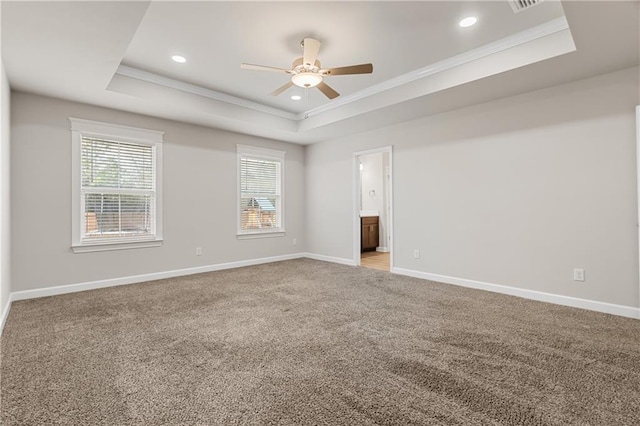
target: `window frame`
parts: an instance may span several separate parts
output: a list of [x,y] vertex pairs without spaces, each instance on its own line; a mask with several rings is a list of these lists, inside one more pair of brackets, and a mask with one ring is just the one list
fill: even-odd
[[[237,144],[237,162],[236,219],[237,223],[236,232],[237,239],[246,239],[272,237],[281,237],[286,235],[285,218],[285,158],[286,152],[272,149]],[[277,228],[242,230],[242,212],[241,201],[242,197],[241,178],[241,161],[242,157],[260,160],[276,161],[280,163],[280,192],[279,196],[280,202],[280,226]]]
[[[72,159],[72,212],[71,216],[72,226],[71,250],[75,253],[153,247],[161,246],[163,242],[162,225],[162,160],[163,132],[89,120],[69,117],[71,124]],[[82,141],[83,137],[112,140],[122,142],[149,145],[153,147],[154,158],[155,202],[152,207],[155,233],[151,236],[144,236],[126,237],[111,241],[100,240],[92,241],[82,239],[83,231],[86,224],[85,218],[82,184]]]

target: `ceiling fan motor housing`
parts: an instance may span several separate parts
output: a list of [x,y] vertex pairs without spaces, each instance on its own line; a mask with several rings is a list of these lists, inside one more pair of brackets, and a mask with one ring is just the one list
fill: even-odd
[[322,82],[323,77],[319,72],[321,68],[320,62],[316,59],[313,66],[308,66],[303,63],[303,58],[302,57],[295,59],[292,65],[292,73],[291,82],[297,86],[304,88],[311,88],[316,86]]
[[305,72],[311,72],[318,73],[321,69],[321,64],[319,60],[315,60],[314,66],[309,67],[305,66],[303,62],[303,58],[301,57],[294,60],[292,64],[292,69],[294,74]]

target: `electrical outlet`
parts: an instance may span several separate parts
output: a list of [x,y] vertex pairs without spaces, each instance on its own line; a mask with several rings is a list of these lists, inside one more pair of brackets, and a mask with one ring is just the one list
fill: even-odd
[[292,239],[292,244],[295,245],[297,244],[297,239],[295,238]]
[[573,273],[573,277],[574,281],[581,281],[581,282],[585,281],[584,269],[574,269]]
[[196,256],[201,256],[202,254],[202,248],[200,247],[196,247]]
[[420,251],[418,249],[414,249],[414,257],[415,259],[419,259],[420,257]]

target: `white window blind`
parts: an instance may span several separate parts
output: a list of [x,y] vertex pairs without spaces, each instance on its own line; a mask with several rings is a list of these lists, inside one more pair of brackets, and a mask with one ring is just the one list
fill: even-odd
[[72,178],[73,182],[72,215],[73,224],[72,247],[74,252],[135,248],[160,245],[162,241],[161,185],[162,181],[162,132],[79,119],[70,118],[72,126]]
[[154,208],[155,190],[153,145],[139,144],[82,137],[82,195],[84,207],[84,228],[82,238],[88,240],[139,237],[152,237],[154,233]]
[[283,195],[282,190],[284,153],[277,151],[238,146],[239,167],[239,234],[260,234],[284,231],[283,220]]

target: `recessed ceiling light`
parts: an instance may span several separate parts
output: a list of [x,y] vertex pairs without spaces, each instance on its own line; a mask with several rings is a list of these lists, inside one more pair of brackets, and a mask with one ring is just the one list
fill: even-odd
[[186,62],[186,58],[182,56],[178,55],[174,55],[173,57],[172,55],[172,60],[178,63],[184,63]]
[[291,99],[296,101],[301,99],[301,96],[297,95],[293,95],[292,97],[291,95]]
[[462,19],[459,23],[459,25],[464,28],[472,26],[477,23],[477,18],[472,16]]

